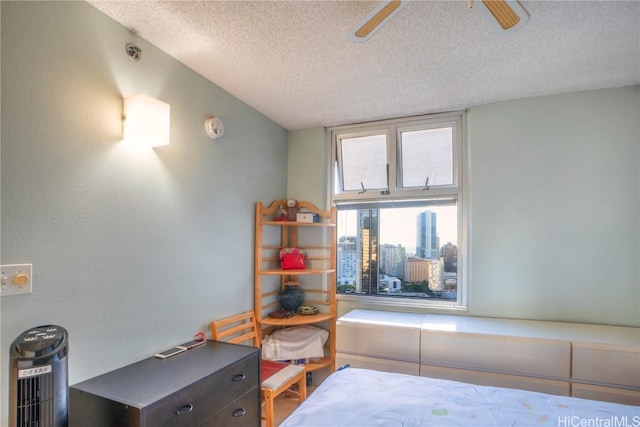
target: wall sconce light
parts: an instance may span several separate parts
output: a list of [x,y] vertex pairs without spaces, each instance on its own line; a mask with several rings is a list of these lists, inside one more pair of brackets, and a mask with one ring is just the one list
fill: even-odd
[[124,100],[123,105],[124,114],[123,135],[123,140],[150,147],[166,146],[170,144],[170,105],[144,94],[140,94]]

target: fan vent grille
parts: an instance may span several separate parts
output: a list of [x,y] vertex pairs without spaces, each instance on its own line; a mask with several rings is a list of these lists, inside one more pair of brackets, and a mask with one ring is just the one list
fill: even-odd
[[494,17],[501,27],[505,30],[509,29],[515,26],[520,20],[520,18],[516,12],[503,0],[483,0],[483,3]]
[[17,387],[17,427],[49,427],[54,426],[55,421],[54,406],[54,396],[53,373],[50,373],[42,375],[18,380]]
[[355,36],[361,38],[367,37],[374,29],[401,5],[401,0],[394,0],[390,2],[361,27],[355,32]]

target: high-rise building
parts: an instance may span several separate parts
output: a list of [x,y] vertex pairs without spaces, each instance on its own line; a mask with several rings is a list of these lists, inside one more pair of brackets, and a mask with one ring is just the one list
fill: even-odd
[[427,210],[418,214],[417,219],[417,232],[416,255],[421,258],[428,259],[435,259],[439,258],[439,238],[436,231],[437,219],[437,213]]
[[450,242],[449,242],[441,247],[441,256],[444,261],[444,272],[457,272],[457,265],[458,251],[457,246]]
[[359,245],[358,255],[356,292],[367,294],[378,294],[378,250],[379,228],[379,209],[359,209],[357,214],[358,228],[358,237],[357,241]]
[[380,247],[380,273],[395,277],[401,279],[404,277],[404,260],[406,256],[406,250],[402,245],[382,244]]
[[404,278],[405,282],[417,283],[429,280],[430,270],[431,261],[426,259],[415,257],[408,257],[405,261],[405,267]]
[[444,290],[444,275],[443,277],[444,269],[444,262],[442,258],[430,260],[429,273],[429,277],[428,281],[430,290],[439,291]]
[[342,236],[338,238],[337,249],[337,279],[339,284],[350,284],[355,285],[357,281],[357,271],[356,267],[357,263],[357,236]]

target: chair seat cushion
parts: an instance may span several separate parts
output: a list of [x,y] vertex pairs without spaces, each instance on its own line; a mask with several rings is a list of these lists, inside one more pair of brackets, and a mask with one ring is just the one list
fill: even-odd
[[270,377],[277,373],[279,371],[289,366],[289,363],[284,362],[280,361],[274,361],[263,359],[261,359],[261,382],[265,381]]
[[[286,365],[280,369],[275,372],[275,373],[265,380],[262,380],[261,385],[262,388],[267,388],[275,390],[281,387],[285,383],[305,371],[304,367],[299,365],[294,365],[278,362],[274,362],[279,364]],[[263,367],[265,362],[275,363],[268,361],[263,361]]]

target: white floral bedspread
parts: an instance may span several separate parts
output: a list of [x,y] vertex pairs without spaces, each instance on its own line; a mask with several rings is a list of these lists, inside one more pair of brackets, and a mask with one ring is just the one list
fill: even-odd
[[386,427],[445,426],[472,426],[476,427],[501,426],[606,427],[640,427],[640,407],[545,394],[521,390],[474,385],[460,382],[352,368],[347,368],[336,372],[326,379],[308,399],[288,417],[280,427],[363,427],[382,426]]

